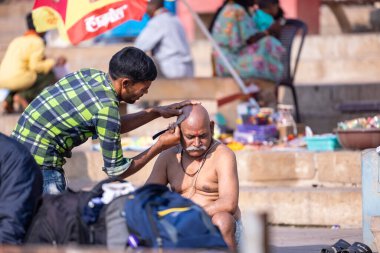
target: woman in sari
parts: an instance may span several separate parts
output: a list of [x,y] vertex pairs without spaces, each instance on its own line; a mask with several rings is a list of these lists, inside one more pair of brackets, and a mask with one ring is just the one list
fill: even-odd
[[[249,8],[253,6],[254,0],[226,0],[218,10],[210,26],[211,34],[228,60],[241,77],[246,79],[251,78],[255,78],[268,80],[276,82],[281,79],[283,72],[283,66],[281,62],[281,57],[284,52],[284,49],[279,41],[275,37],[270,35],[278,34],[280,27],[274,25],[263,31],[259,32],[256,28],[250,13]],[[230,74],[218,53],[214,51],[215,63],[216,72],[218,76],[229,76]]]

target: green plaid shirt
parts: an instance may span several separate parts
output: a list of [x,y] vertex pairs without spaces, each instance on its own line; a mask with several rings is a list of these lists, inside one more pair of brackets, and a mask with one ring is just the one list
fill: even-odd
[[29,148],[37,163],[42,166],[61,168],[65,163],[64,157],[71,157],[71,149],[83,143],[90,137],[99,138],[104,162],[104,171],[110,176],[117,176],[127,170],[133,160],[123,158],[120,136],[120,118],[117,95],[109,78],[106,73],[93,69],[83,69],[66,76],[54,85],[47,88],[37,97],[30,104],[21,116],[11,136]]

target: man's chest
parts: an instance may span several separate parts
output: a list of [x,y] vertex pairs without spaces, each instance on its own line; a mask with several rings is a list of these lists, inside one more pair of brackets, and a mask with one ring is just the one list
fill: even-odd
[[185,192],[191,188],[194,188],[200,191],[207,193],[213,193],[218,192],[218,179],[216,169],[212,164],[205,164],[200,168],[196,166],[192,166],[182,167],[180,163],[175,163],[177,164],[172,164],[168,170],[168,180],[171,187],[174,191],[181,193]]

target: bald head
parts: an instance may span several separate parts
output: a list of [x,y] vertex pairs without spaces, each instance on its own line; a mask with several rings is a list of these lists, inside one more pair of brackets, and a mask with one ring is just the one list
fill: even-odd
[[196,105],[189,105],[182,108],[185,118],[181,124],[180,126],[186,125],[195,127],[195,128],[205,124],[205,125],[209,125],[210,124],[210,120],[209,115],[207,111],[202,105],[198,104]]

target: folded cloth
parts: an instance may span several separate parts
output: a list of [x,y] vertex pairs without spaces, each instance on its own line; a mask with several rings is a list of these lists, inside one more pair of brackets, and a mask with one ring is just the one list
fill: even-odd
[[125,195],[135,190],[134,186],[129,182],[125,182],[121,183],[117,182],[113,182],[111,183],[107,183],[102,185],[102,188],[104,192],[101,199],[104,204],[108,204],[109,203],[114,199],[118,197],[118,196]]

